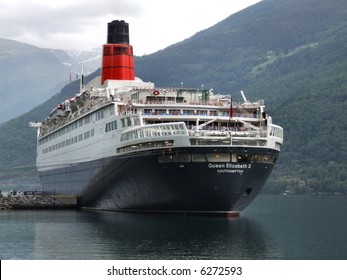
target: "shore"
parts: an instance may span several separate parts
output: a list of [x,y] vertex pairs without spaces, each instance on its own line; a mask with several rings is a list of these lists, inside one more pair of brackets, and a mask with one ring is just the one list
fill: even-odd
[[17,209],[55,209],[76,208],[77,206],[77,202],[76,197],[72,196],[57,196],[35,195],[24,195],[10,196],[5,197],[0,195],[0,210]]

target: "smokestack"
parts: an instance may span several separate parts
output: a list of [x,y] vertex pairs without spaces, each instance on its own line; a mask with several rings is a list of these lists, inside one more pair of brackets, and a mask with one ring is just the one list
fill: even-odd
[[129,24],[124,21],[116,20],[108,23],[107,44],[103,45],[102,71],[101,76],[101,84],[104,84],[105,80],[134,80],[135,77],[134,70],[133,47],[129,43]]

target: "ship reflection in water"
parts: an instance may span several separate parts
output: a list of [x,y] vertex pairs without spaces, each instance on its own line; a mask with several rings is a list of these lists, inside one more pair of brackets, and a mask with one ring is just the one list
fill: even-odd
[[102,221],[98,233],[99,241],[103,240],[107,243],[104,249],[104,253],[114,259],[225,259],[235,259],[254,258],[261,259],[268,258],[266,245],[262,239],[262,234],[252,225],[252,221],[246,218],[232,218],[234,219],[188,216],[182,216],[162,215],[158,216],[135,214],[124,214],[114,215],[111,213],[97,213],[96,216]]
[[[1,221],[11,223],[12,227],[2,228],[3,234],[11,237],[7,239],[2,238],[0,242],[0,259],[140,259],[264,259],[273,258],[268,253],[268,248],[262,237],[262,232],[257,229],[256,222],[245,217],[233,218],[165,215],[85,211],[76,211],[65,210],[61,211],[26,211],[0,212]],[[20,231],[12,232],[14,228],[20,229]]]
[[347,258],[347,196],[275,196],[261,195],[237,218],[172,215],[160,215],[112,212],[63,210],[31,211],[22,210],[14,211],[0,211],[0,259],[125,259],[265,259],[325,259],[330,260]]

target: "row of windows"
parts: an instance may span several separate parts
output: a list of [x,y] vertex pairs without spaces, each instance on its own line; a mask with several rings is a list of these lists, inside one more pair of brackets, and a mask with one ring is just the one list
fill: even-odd
[[[159,156],[158,159],[159,163],[183,162],[204,162],[225,163],[251,163],[255,162],[266,163],[275,163],[277,157],[266,155],[250,155],[244,154],[222,153],[212,153],[208,154],[187,154],[167,155]],[[232,168],[236,166],[230,165],[231,166],[224,166]]]
[[233,145],[244,146],[256,146],[265,147],[267,145],[267,141],[265,140],[251,140],[237,139],[233,139],[232,142]]
[[139,128],[139,129],[126,132],[121,135],[121,141],[136,140],[136,139],[147,138],[164,136],[173,135],[182,135],[186,134],[186,132],[183,124],[172,124],[170,125],[161,125],[149,127]]
[[193,145],[229,145],[231,144],[231,140],[229,136],[228,138],[222,138],[224,139],[216,138],[200,138],[190,139],[190,144]]
[[[143,114],[146,115],[174,115],[195,116],[226,116],[230,117],[230,110],[222,110],[218,111],[214,110],[203,110],[181,109],[149,109],[145,108],[147,109],[143,109]],[[235,117],[256,118],[260,119],[260,114],[256,113],[258,112],[252,113],[243,112],[237,113],[239,112],[234,112],[233,115]]]
[[[229,138],[192,138],[194,139],[190,139],[190,144],[195,146],[196,145],[231,145],[231,139]],[[236,139],[232,139],[232,143],[233,145],[244,146],[258,146],[262,147],[266,146],[267,142],[266,140],[248,140]]]
[[138,125],[140,125],[140,117],[138,116],[130,116],[132,117],[127,117],[120,119],[122,128]]
[[43,154],[45,154],[53,151],[58,150],[67,146],[69,146],[82,141],[91,138],[89,137],[94,137],[94,129],[87,131],[82,134],[79,134],[79,135],[60,142],[56,144],[43,149]]
[[219,113],[217,111],[199,110],[188,110],[182,109],[184,110],[178,109],[152,109],[144,109],[144,111],[143,111],[145,115],[191,115],[218,116],[218,115],[222,116],[226,116],[229,114],[226,110],[225,112],[223,111]]
[[270,136],[273,136],[283,139],[283,129],[280,127],[275,126],[271,125],[270,128]]
[[69,133],[74,130],[90,123],[94,121],[98,121],[102,119],[107,115],[114,114],[114,108],[112,105],[111,107],[105,108],[84,117],[78,120],[77,120],[70,124],[64,127],[42,139],[39,140],[39,146],[68,133]]
[[65,127],[51,134],[44,138],[39,141],[39,146],[59,137],[74,130],[87,124],[90,123],[90,116],[86,116],[86,117],[79,120],[73,123],[72,123]]
[[144,150],[148,149],[159,148],[165,148],[170,147],[173,145],[174,141],[173,140],[170,140],[166,141],[150,141],[152,142],[143,143],[135,145],[131,145],[119,148],[117,150],[118,153],[131,152]]
[[[132,126],[140,125],[140,117],[138,116],[130,116],[132,117],[127,117],[123,118],[120,120],[122,128],[124,128]],[[117,120],[115,120],[106,124],[105,131],[106,133],[112,131],[116,130],[118,126],[117,124]]]
[[116,120],[111,122],[110,122],[106,124],[105,131],[106,133],[117,129],[117,122]]

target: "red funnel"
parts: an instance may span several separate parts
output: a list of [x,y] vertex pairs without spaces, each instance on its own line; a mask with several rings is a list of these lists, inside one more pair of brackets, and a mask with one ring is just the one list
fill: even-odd
[[101,76],[101,84],[104,84],[105,80],[134,80],[135,76],[134,72],[134,68],[133,49],[129,42],[129,25],[124,21],[120,21],[116,20],[108,23],[108,29],[107,44],[103,45],[102,71]]

